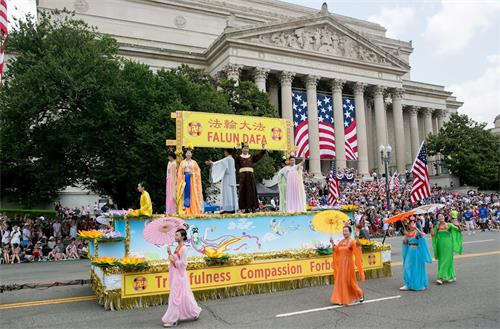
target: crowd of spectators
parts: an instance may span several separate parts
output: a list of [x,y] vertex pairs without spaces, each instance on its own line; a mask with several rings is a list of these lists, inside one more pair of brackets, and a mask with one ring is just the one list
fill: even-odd
[[55,208],[57,215],[55,219],[49,219],[42,216],[33,217],[27,216],[16,216],[10,217],[3,214],[0,220],[0,234],[1,238],[0,259],[1,263],[10,264],[25,262],[40,261],[56,261],[70,259],[78,259],[86,254],[86,246],[81,240],[77,239],[78,230],[87,230],[96,228],[97,225],[95,221],[96,209],[90,210],[90,206],[73,209],[63,207],[59,204],[55,204]]
[[[86,245],[76,237],[79,230],[97,229],[99,224],[94,220],[99,211],[96,206],[92,209],[88,206],[75,209],[66,208],[56,203],[55,208],[57,215],[55,219],[50,220],[43,217],[15,216],[11,218],[4,214],[0,219],[0,235],[1,239],[0,262],[8,264],[37,261],[54,261],[79,258],[86,255]],[[384,220],[401,212],[407,211],[420,204],[411,204],[409,195],[411,183],[407,184],[404,178],[399,179],[399,184],[391,184],[388,188],[380,178],[375,177],[372,181],[367,182],[354,179],[340,182],[340,197],[339,204],[354,204],[360,206],[354,217],[354,222],[361,236],[367,238],[376,236],[400,234],[403,226],[401,222],[391,225],[384,224]],[[466,193],[460,193],[434,186],[431,192],[431,197],[424,203],[437,203],[445,205],[433,213],[415,216],[419,228],[426,233],[430,232],[431,227],[437,223],[437,215],[443,213],[448,221],[454,223],[469,234],[476,234],[476,230],[498,230],[500,226],[500,195],[496,193],[481,193],[470,190]],[[313,191],[312,196],[319,207],[327,205],[327,187],[321,187],[312,183],[306,188]],[[262,210],[278,210],[276,198],[270,198],[270,209]],[[388,207],[386,194],[387,188],[390,192],[390,203]]]
[[400,234],[403,225],[400,221],[393,225],[384,224],[384,220],[399,213],[407,211],[425,203],[435,203],[445,205],[433,213],[415,216],[419,228],[426,233],[430,233],[431,223],[436,226],[438,214],[444,214],[447,221],[455,224],[470,235],[475,234],[476,230],[498,230],[500,226],[500,195],[496,193],[481,193],[471,190],[465,193],[461,193],[435,186],[431,190],[431,197],[424,201],[414,204],[410,201],[410,193],[411,183],[406,184],[402,179],[399,187],[389,186],[390,195],[389,208],[387,205],[386,186],[375,181],[369,182],[361,182],[357,181],[341,184],[341,204],[355,204],[359,206],[359,210],[355,216],[355,222],[362,235],[367,237],[384,235],[387,230],[387,235]]

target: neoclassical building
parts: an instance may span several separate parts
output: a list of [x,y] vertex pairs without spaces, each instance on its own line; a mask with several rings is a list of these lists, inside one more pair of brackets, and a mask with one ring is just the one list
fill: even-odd
[[[358,141],[358,161],[347,161],[343,142],[345,138],[343,129],[335,129],[337,168],[356,167],[360,174],[367,175],[373,170],[381,171],[382,167],[378,149],[379,145],[392,145],[391,169],[403,172],[410,167],[421,143],[428,134],[437,132],[450,115],[463,104],[442,86],[411,80],[410,56],[413,50],[412,43],[386,37],[386,29],[375,23],[335,14],[324,5],[320,8],[310,8],[273,0],[38,0],[38,9],[66,8],[76,11],[78,17],[118,40],[121,55],[148,64],[153,70],[176,67],[182,64],[204,69],[216,78],[222,76],[238,81],[253,80],[260,89],[268,93],[271,102],[283,118],[293,120],[292,91],[299,90],[306,92],[308,99],[315,99],[318,93],[332,95],[334,117],[342,118],[342,96],[349,96],[355,100]],[[320,159],[317,104],[309,101],[307,109],[309,116],[310,171],[319,174],[328,170],[329,161]],[[439,170],[430,165],[432,174],[440,174]]]

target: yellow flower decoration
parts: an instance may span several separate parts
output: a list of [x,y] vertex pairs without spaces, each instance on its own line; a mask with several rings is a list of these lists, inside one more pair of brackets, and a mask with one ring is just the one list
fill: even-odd
[[194,149],[194,145],[192,143],[188,143],[186,146],[187,149],[189,149],[193,150]]
[[359,207],[359,206],[352,204],[348,204],[346,205],[342,205],[340,208],[341,211],[348,212],[354,212],[358,211]]
[[114,265],[118,259],[116,258],[104,256],[105,257],[96,257],[92,258],[92,262],[96,264],[97,265]]
[[126,266],[136,266],[142,264],[146,262],[145,258],[139,257],[125,257],[121,259],[120,258],[119,262],[121,265]]
[[366,246],[370,246],[375,245],[375,241],[371,241],[366,239],[359,239],[359,243],[362,245]]
[[105,233],[95,230],[90,230],[86,231],[79,231],[78,234],[80,238],[85,239],[94,239],[102,237],[104,234]]

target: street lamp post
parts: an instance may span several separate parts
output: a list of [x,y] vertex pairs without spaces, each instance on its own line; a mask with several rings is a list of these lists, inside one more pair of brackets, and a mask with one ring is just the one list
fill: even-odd
[[386,198],[387,210],[391,209],[390,208],[390,198],[389,179],[388,166],[390,161],[392,149],[393,148],[389,145],[385,146],[380,144],[379,148],[380,156],[381,156],[381,160],[384,164],[386,185]]
[[[390,161],[392,149],[393,148],[389,145],[385,146],[380,144],[379,148],[380,156],[381,156],[381,160],[384,164],[385,174],[385,182],[386,182],[385,186],[387,211],[391,210],[390,195],[389,177],[388,166]],[[387,231],[386,231],[383,238],[382,245],[385,241],[385,239],[387,235]]]

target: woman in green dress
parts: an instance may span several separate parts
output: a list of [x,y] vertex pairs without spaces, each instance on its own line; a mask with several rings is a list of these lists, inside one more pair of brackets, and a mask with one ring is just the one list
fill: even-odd
[[453,263],[454,253],[462,254],[462,233],[460,229],[453,224],[445,222],[445,218],[443,214],[439,214],[438,217],[438,223],[436,227],[431,227],[431,231],[434,255],[434,257],[438,262],[437,284],[442,285],[443,281],[452,282],[456,281],[456,276]]

